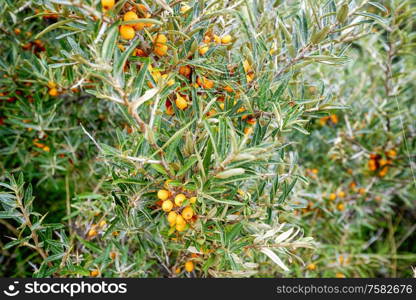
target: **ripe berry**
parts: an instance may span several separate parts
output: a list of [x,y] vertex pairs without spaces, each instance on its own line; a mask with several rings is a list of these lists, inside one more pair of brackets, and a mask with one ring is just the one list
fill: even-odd
[[176,223],[177,213],[172,211],[170,212],[169,213],[167,217],[168,222],[172,225],[174,225]]
[[197,197],[192,197],[189,199],[191,204],[192,204],[196,203],[197,199]]
[[329,200],[334,201],[337,197],[338,196],[334,193],[331,193],[329,196]]
[[179,73],[184,76],[187,77],[189,76],[191,72],[191,68],[188,66],[181,66],[179,69]]
[[177,206],[181,206],[183,202],[184,201],[186,200],[186,196],[183,194],[178,194],[177,196],[176,194],[175,200],[174,198],[175,203]]
[[99,275],[99,271],[96,269],[90,271],[90,276],[93,277],[97,277]]
[[175,227],[178,232],[182,232],[185,231],[187,224],[186,226],[186,222],[185,224],[176,224],[176,227]]
[[156,47],[154,49],[154,53],[158,56],[162,56],[166,55],[166,54],[168,50],[168,46],[163,44],[156,44]]
[[163,202],[162,205],[162,210],[166,212],[170,212],[172,210],[173,206],[173,202],[169,200],[167,200]]
[[157,44],[166,44],[167,42],[167,37],[163,34],[158,34],[155,39],[154,43]]
[[55,97],[59,95],[59,93],[57,89],[55,88],[51,88],[49,91],[49,95],[53,97]]
[[[177,97],[175,101],[176,106],[181,110],[183,110],[187,108],[188,104],[185,98],[184,98],[179,95],[177,95]],[[176,203],[176,200],[175,201]]]
[[182,217],[186,220],[190,220],[193,216],[193,209],[189,206],[187,206],[187,207],[183,209],[182,213]]
[[111,9],[115,4],[115,0],[101,0],[101,4],[104,9]]
[[169,191],[165,190],[161,189],[163,190],[159,190],[157,193],[158,200],[159,199],[163,201],[168,199],[169,197]]
[[126,25],[121,25],[119,31],[120,29],[120,34],[124,39],[129,40],[133,39],[135,36],[135,29],[134,31],[133,27]]
[[188,272],[192,272],[194,269],[194,265],[192,261],[187,261],[185,264],[185,270]]
[[182,225],[186,225],[186,221],[185,220],[181,215],[177,214],[175,222],[176,222],[176,224]]
[[232,39],[232,36],[230,35],[226,35],[221,38],[221,43],[223,44],[227,44],[231,43]]
[[199,54],[201,55],[205,55],[206,53],[209,49],[209,47],[207,46],[201,46],[199,49]]

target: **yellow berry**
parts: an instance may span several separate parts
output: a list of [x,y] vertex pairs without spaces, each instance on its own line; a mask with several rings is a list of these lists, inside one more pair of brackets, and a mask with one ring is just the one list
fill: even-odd
[[189,220],[193,217],[193,213],[194,213],[192,208],[189,206],[188,206],[184,208],[182,212],[182,216],[185,220]]
[[316,264],[312,263],[308,265],[307,268],[307,269],[311,271],[316,270]]
[[176,227],[175,227],[178,232],[183,232],[185,230],[187,225],[186,226],[186,222],[185,224],[176,224]]
[[166,212],[170,212],[172,210],[173,206],[173,202],[169,200],[167,200],[163,202],[162,205],[162,210]]
[[168,222],[172,225],[174,225],[176,223],[177,213],[173,211],[169,212],[169,213],[167,217]]
[[93,277],[97,277],[99,275],[99,271],[96,269],[90,271],[90,276]]
[[199,49],[199,54],[201,55],[205,55],[206,53],[209,49],[209,47],[207,46],[201,46]]
[[88,238],[89,237],[91,238],[96,236],[97,234],[97,230],[96,232],[95,228],[91,228],[88,232],[87,236],[88,234]]
[[128,11],[128,12],[124,14],[123,19],[125,21],[139,20],[138,19],[138,17],[136,13],[132,11]]
[[182,216],[182,215],[177,214],[176,218],[175,220],[176,224],[182,225],[186,225],[186,221],[185,220]]
[[216,43],[217,44],[221,44],[221,38],[217,35],[214,34],[213,36],[215,44]]
[[105,220],[102,220],[101,222],[100,220],[99,227],[103,227],[107,224]]
[[221,43],[223,44],[227,44],[231,43],[232,39],[232,36],[230,35],[226,35],[221,38]]
[[185,264],[185,270],[188,272],[192,272],[194,269],[194,265],[192,261],[187,261]]
[[55,82],[51,81],[49,81],[48,84],[47,83],[49,89],[56,88],[57,86]]
[[167,37],[163,34],[158,34],[155,39],[154,43],[157,44],[166,44],[167,42]]
[[339,273],[336,273],[335,277],[338,278],[345,278],[345,275],[343,273],[337,272]]
[[163,190],[159,190],[157,193],[157,197],[161,200],[163,201],[168,199],[169,197],[169,191],[165,190],[161,189]]
[[135,36],[135,29],[134,31],[133,27],[126,25],[121,25],[119,31],[120,29],[120,34],[124,39],[129,40],[133,39]]
[[181,206],[183,202],[184,201],[186,200],[186,196],[183,194],[179,194],[177,195],[176,195],[174,200],[176,205],[179,206]]
[[197,199],[197,197],[191,197],[190,200],[191,205],[192,204],[196,203]]
[[344,211],[345,209],[345,207],[343,203],[339,203],[337,206],[337,209],[340,211]]
[[340,191],[339,190],[338,195],[340,198],[344,198],[346,194],[345,193],[344,191]]
[[334,193],[331,193],[329,196],[329,200],[334,201],[337,197],[338,196]]
[[115,0],[101,0],[101,4],[104,9],[111,9],[115,4]]
[[[182,110],[186,109],[188,105],[186,99],[184,98],[179,95],[177,95],[177,97],[175,101],[176,106],[181,110]],[[176,203],[176,200],[175,201]]]

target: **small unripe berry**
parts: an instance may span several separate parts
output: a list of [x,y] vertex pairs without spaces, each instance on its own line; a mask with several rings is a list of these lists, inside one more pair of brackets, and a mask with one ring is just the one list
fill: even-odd
[[162,205],[162,210],[166,212],[170,212],[172,210],[173,206],[173,202],[169,200],[167,200],[163,202]]

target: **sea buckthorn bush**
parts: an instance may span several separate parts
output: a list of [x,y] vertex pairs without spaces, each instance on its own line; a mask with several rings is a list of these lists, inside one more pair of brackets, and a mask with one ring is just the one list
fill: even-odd
[[415,8],[411,1],[330,1],[229,1],[38,0],[1,2],[0,115],[0,182],[1,274],[5,276],[34,277],[325,277],[410,276],[415,256],[414,97]]

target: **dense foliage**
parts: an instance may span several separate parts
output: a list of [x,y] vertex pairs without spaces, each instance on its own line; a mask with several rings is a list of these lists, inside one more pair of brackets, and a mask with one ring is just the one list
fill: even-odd
[[112,277],[321,277],[412,276],[416,258],[415,121],[415,4],[410,0],[317,0],[283,1],[229,0],[225,1],[41,0],[0,1],[0,169],[1,276]]

